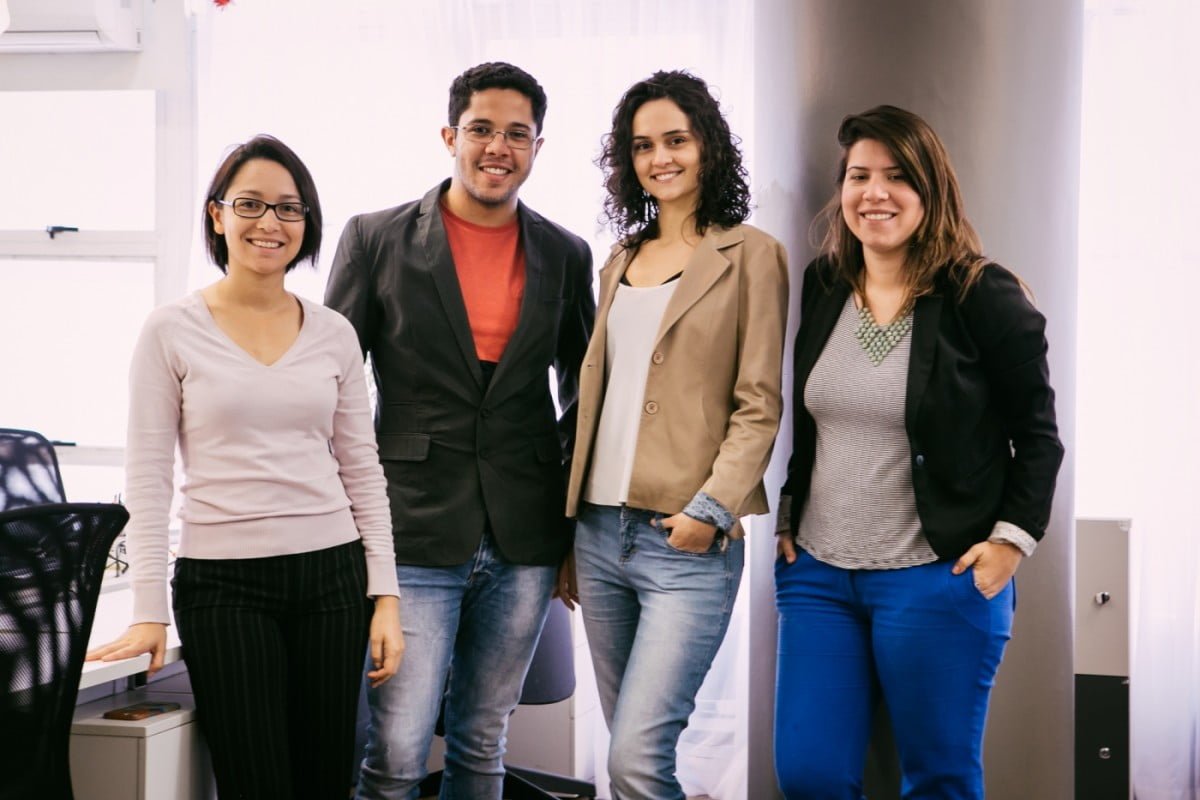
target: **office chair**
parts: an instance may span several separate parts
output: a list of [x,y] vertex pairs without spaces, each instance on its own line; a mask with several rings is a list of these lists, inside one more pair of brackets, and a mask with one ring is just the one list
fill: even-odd
[[[0,511],[25,506],[68,502],[54,445],[38,432],[16,429],[0,428]],[[125,543],[122,537],[110,553],[108,563],[116,575],[122,575],[128,568]]]
[[81,673],[109,548],[128,520],[128,512],[120,505],[83,503],[60,503],[22,507],[0,512],[0,800],[35,798],[73,800],[68,757],[69,737]]
[[[575,692],[574,652],[569,611],[559,602],[553,600],[544,627],[523,685],[520,705],[541,705],[557,703],[570,697]],[[514,800],[540,800],[561,795],[571,797],[594,798],[596,793],[594,784],[574,778],[506,764],[505,797]]]
[[[569,612],[561,603],[553,600],[529,669],[523,684],[519,705],[539,705],[559,702],[571,696],[575,689],[574,657]],[[503,800],[557,800],[561,797],[576,798],[594,798],[596,793],[594,784],[574,778],[506,764],[503,791]],[[439,771],[430,774],[420,785],[419,797],[437,796],[443,774]],[[436,731],[439,736],[444,734],[443,719],[439,718]]]
[[27,430],[0,428],[0,511],[26,506],[65,502],[65,495],[59,466],[53,445],[41,434]]

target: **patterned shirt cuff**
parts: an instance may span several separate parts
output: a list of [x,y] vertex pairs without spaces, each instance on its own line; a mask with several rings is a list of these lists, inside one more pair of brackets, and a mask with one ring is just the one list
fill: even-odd
[[681,512],[699,521],[714,525],[721,533],[728,533],[737,521],[735,516],[718,501],[705,492],[699,491]]
[[780,535],[786,533],[790,533],[790,522],[792,499],[791,495],[781,494],[779,500],[775,529],[775,534]]
[[1032,555],[1037,546],[1037,541],[1028,533],[1014,524],[1004,521],[997,521],[988,539],[989,542],[1010,544],[1016,547],[1027,557]]

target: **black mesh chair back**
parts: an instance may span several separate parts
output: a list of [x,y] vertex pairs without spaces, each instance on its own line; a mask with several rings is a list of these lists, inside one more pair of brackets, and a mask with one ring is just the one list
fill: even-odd
[[63,503],[66,499],[54,446],[43,436],[36,432],[16,429],[0,428],[0,511],[14,508],[51,503]]
[[32,506],[0,512],[0,800],[39,798],[73,800],[68,759],[69,736],[81,673],[109,548],[128,520],[128,512],[121,505],[79,503]]

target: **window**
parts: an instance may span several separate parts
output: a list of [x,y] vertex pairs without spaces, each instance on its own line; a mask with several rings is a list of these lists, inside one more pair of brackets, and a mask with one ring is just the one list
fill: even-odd
[[[157,120],[155,91],[10,91],[0,93],[0,118],[5,119],[5,144],[0,153],[0,283],[0,334],[4,341],[6,391],[0,392],[0,425],[38,430],[51,439],[72,441],[84,446],[119,447],[124,445],[128,362],[141,323],[156,299]],[[51,225],[77,229],[49,234]],[[84,499],[72,491],[70,499]]]

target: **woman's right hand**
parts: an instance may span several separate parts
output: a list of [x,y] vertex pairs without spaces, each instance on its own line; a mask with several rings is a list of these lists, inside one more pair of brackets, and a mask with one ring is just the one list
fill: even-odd
[[776,558],[783,557],[788,564],[792,564],[796,559],[796,547],[794,539],[789,530],[785,530],[776,534]]
[[152,656],[147,672],[151,676],[163,667],[167,640],[166,625],[159,623],[139,623],[130,626],[120,638],[88,652],[85,657],[86,661],[114,661],[134,657],[147,652]]

